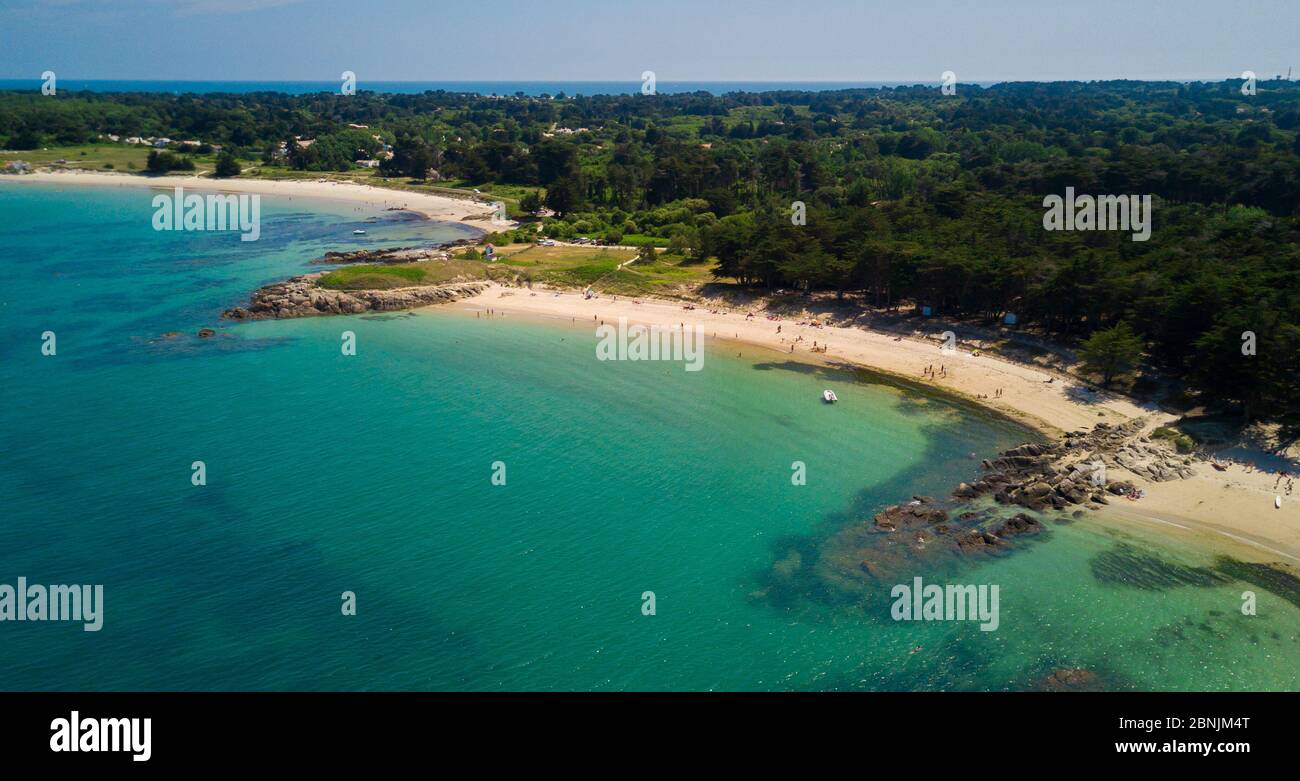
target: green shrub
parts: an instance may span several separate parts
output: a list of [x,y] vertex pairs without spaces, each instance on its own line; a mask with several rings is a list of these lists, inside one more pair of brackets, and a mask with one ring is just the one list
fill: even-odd
[[1152,438],[1165,440],[1171,443],[1179,454],[1188,454],[1194,451],[1196,443],[1194,439],[1188,435],[1167,427],[1159,427],[1152,432]]

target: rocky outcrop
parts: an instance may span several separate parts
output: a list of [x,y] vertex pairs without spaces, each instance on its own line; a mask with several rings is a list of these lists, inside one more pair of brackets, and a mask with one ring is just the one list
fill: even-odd
[[1126,444],[1112,455],[1108,454],[1106,458],[1107,463],[1120,466],[1141,477],[1157,482],[1191,478],[1193,474],[1191,467],[1194,459],[1190,456],[1179,455],[1169,450],[1166,446],[1148,441],[1134,441]]
[[878,530],[892,532],[899,529],[922,528],[941,523],[947,519],[947,513],[941,509],[925,506],[920,502],[915,500],[908,505],[893,506],[885,509],[874,517],[874,525]]
[[1023,513],[1019,513],[994,528],[993,534],[999,538],[1003,539],[1020,534],[1036,534],[1044,530],[1042,523],[1035,518]]
[[978,480],[960,483],[952,495],[955,499],[966,500],[988,495],[1000,503],[1022,506],[1035,511],[1062,510],[1072,505],[1096,506],[1110,503],[1106,495],[1125,496],[1138,490],[1130,480],[1109,480],[1107,468],[1123,468],[1144,479],[1159,481],[1191,478],[1195,457],[1180,455],[1163,443],[1139,436],[1145,426],[1143,420],[1133,420],[1117,426],[1099,422],[1091,431],[1074,431],[1055,444],[1029,443],[1006,451],[996,458],[981,463],[986,474]]
[[885,508],[870,521],[851,525],[827,540],[822,546],[816,568],[816,577],[840,590],[850,590],[860,585],[904,582],[918,571],[972,557],[1006,554],[1013,549],[1013,539],[1021,535],[1033,535],[1046,531],[1040,521],[1025,513],[1002,518],[992,509],[964,512],[952,519],[943,508],[914,500],[909,503]]
[[449,302],[476,295],[489,287],[486,282],[464,282],[432,286],[423,286],[376,290],[341,291],[318,287],[315,282],[323,275],[318,273],[298,277],[264,286],[254,293],[248,306],[229,309],[222,314],[224,318],[238,320],[280,319],[331,315],[358,314],[371,311],[396,311]]
[[474,244],[477,242],[469,239],[462,239],[430,247],[407,247],[380,249],[364,249],[344,252],[336,251],[326,252],[324,256],[311,261],[312,264],[325,265],[357,264],[363,263],[376,264],[395,264],[447,259],[452,248]]
[[[1007,515],[1007,510],[994,507],[962,510],[965,503],[985,496],[1002,505],[1022,507],[1031,512],[1062,511],[1076,506],[1075,516],[1110,502],[1108,497],[1129,496],[1138,490],[1131,480],[1110,480],[1108,467],[1122,467],[1145,479],[1175,479],[1191,476],[1192,457],[1177,455],[1171,448],[1142,436],[1146,426],[1142,419],[1118,425],[1099,423],[1091,430],[1073,432],[1055,443],[1024,443],[982,463],[983,475],[958,485],[947,503],[916,495],[909,502],[884,508],[870,519],[847,526],[820,545],[813,574],[821,589],[829,585],[834,593],[848,593],[886,583],[904,582],[920,569],[956,565],[971,557],[1008,554],[1016,548],[1018,538],[1033,538],[1047,532],[1043,522],[1028,511]],[[1066,670],[1057,683],[1073,686],[1086,676]]]
[[1058,668],[1039,681],[1036,688],[1042,691],[1101,691],[1105,689],[1099,677],[1094,672],[1079,668]]

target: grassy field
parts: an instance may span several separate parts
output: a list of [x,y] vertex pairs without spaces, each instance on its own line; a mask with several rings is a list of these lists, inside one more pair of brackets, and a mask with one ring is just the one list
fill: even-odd
[[[95,171],[144,172],[150,147],[110,143],[57,147],[24,151],[6,151],[0,155],[0,163],[11,160],[24,160],[37,167],[46,166]],[[211,155],[192,155],[198,173],[211,172],[215,167],[215,157]],[[60,164],[60,159],[67,162]]]
[[451,260],[389,265],[361,265],[347,266],[328,272],[317,281],[319,286],[337,290],[388,289],[403,287],[441,284],[459,280],[495,278],[485,262],[471,260]]
[[501,258],[494,265],[512,267],[531,280],[561,287],[584,287],[592,283],[599,291],[629,295],[642,294],[671,296],[685,286],[693,287],[713,280],[710,264],[682,264],[680,258],[673,258],[660,254],[656,262],[647,265],[640,261],[618,268],[637,256],[634,250],[605,247],[590,247],[518,245],[509,245],[500,249]]
[[448,261],[431,261],[394,265],[361,265],[344,267],[327,273],[318,282],[319,286],[340,290],[385,289],[407,286],[440,284],[459,280],[484,279],[571,288],[594,285],[599,291],[624,295],[649,295],[672,296],[712,280],[709,264],[682,264],[679,259],[661,255],[654,263],[635,262],[620,269],[620,265],[635,258],[635,251],[615,248],[519,245],[508,245],[499,249],[499,258],[491,262],[462,253]]
[[624,234],[622,238],[622,244],[630,246],[643,246],[648,245],[663,248],[669,245],[670,239],[666,237],[657,237],[644,234]]

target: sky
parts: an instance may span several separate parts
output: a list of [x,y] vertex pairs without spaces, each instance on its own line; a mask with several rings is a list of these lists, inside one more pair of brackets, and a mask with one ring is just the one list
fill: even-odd
[[962,81],[1097,79],[1224,79],[1250,69],[1264,79],[1300,64],[1300,0],[927,0],[531,0],[0,0],[0,79],[38,78],[47,69],[66,79],[337,81],[343,71],[354,71],[361,89],[365,81],[538,80],[638,81],[647,69],[662,81],[936,81],[949,69]]

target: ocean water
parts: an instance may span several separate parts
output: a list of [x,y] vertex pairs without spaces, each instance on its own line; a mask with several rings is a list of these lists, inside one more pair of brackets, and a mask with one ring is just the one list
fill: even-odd
[[[362,81],[357,84],[357,90],[381,93],[418,94],[428,91],[462,92],[506,96],[520,94],[531,96],[564,94],[570,96],[587,95],[641,94],[642,82],[638,80],[620,81]],[[341,81],[179,81],[157,80],[92,80],[59,78],[57,85],[60,90],[102,92],[154,92],[180,94],[279,92],[289,94],[307,94],[339,91]],[[689,93],[701,91],[721,95],[729,92],[816,91],[855,89],[874,89],[919,86],[936,87],[940,82],[924,81],[905,82],[863,81],[842,82],[808,81],[683,81],[661,80],[656,83],[656,91],[665,94]],[[40,79],[0,79],[0,90],[39,90],[42,83]],[[990,86],[997,82],[974,82],[982,86]]]
[[[915,573],[928,581],[999,585],[1000,626],[989,633],[970,622],[894,622],[879,587],[836,588],[818,578],[817,553],[842,528],[914,493],[939,495],[977,471],[978,460],[1029,436],[1004,420],[868,376],[793,363],[781,355],[712,342],[699,373],[673,363],[597,362],[591,323],[478,317],[464,310],[233,324],[217,319],[258,285],[312,269],[306,262],[329,249],[447,240],[465,235],[455,227],[337,203],[264,198],[261,240],[242,244],[235,233],[154,232],[149,191],[0,183],[0,495],[0,583],[103,584],[103,629],[87,633],[76,623],[0,621],[0,690],[370,690],[1031,689],[1057,667],[1085,668],[1116,689],[1297,689],[1300,609],[1283,595],[1227,578],[1203,579],[1216,553],[1082,521],[1058,525],[1005,558]],[[1241,615],[1241,592],[1257,592],[1258,616]],[[355,332],[357,355],[341,355],[342,332]],[[207,485],[190,483],[194,461],[206,464]],[[357,615],[342,615],[341,594],[356,594]],[[45,331],[56,334],[57,355],[40,354]],[[792,463],[806,465],[807,485],[792,485]],[[818,402],[824,387],[836,389],[839,405]],[[646,591],[655,595],[655,615],[641,612]],[[491,481],[497,463],[505,465],[505,486]]]

